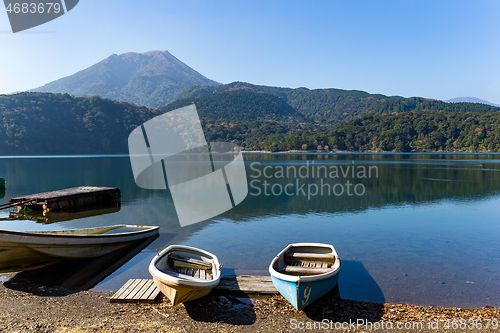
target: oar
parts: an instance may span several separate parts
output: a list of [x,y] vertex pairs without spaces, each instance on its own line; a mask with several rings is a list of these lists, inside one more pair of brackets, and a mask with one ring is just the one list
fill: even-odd
[[11,202],[4,204],[0,205],[0,210],[1,210],[17,206],[17,205],[21,205],[33,201],[31,200],[26,200],[22,201]]

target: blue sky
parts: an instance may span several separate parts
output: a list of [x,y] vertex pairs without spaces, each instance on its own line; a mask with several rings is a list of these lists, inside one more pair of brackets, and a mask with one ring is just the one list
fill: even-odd
[[12,34],[6,12],[0,10],[0,93],[9,93],[33,88],[84,69],[114,53],[166,50],[205,76],[222,83],[241,81],[272,86],[291,87],[355,89],[388,95],[419,96],[445,100],[456,97],[474,96],[500,105],[500,1],[443,1],[407,1],[403,0],[381,1],[320,1],[240,0],[236,1],[192,0],[171,1],[167,0],[132,1],[124,0],[81,0],[73,10],[57,19],[24,32]]

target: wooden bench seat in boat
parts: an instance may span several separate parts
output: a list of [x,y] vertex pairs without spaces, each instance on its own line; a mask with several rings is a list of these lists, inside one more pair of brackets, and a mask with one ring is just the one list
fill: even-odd
[[192,258],[188,258],[172,253],[173,254],[169,254],[169,258],[172,259],[174,267],[179,267],[192,268],[204,270],[211,270],[212,268],[212,263]]
[[280,272],[285,274],[306,276],[307,275],[317,275],[327,273],[333,270],[333,266],[335,262],[335,255],[327,253],[326,254],[310,253],[299,253],[295,252],[286,254],[285,259],[286,266],[285,266],[278,270]]
[[159,270],[169,272],[174,272],[179,274],[201,279],[209,281],[213,279],[212,272],[212,263],[192,258],[188,258],[174,253],[167,255],[170,262],[171,268],[163,269]]
[[205,280],[212,280],[212,277],[211,270],[182,267],[177,267],[173,270],[177,273],[197,278]]
[[334,254],[330,253],[321,254],[315,253],[302,253],[292,252],[287,254],[286,255],[286,259],[311,260],[316,261],[314,260],[321,261],[330,261],[334,262],[335,258]]

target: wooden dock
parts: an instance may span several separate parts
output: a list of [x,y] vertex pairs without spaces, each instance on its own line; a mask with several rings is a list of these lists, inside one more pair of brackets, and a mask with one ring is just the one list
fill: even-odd
[[152,279],[129,279],[125,285],[121,287],[118,291],[110,300],[111,303],[128,303],[133,302],[150,303],[154,303],[160,292],[161,291],[157,288]]
[[278,294],[278,292],[271,280],[271,276],[238,275],[234,276],[225,276],[221,277],[220,284],[214,289],[225,292],[229,292],[249,294],[254,294],[271,295]]
[[[279,294],[278,293],[273,284],[270,276],[236,275],[238,276],[225,276],[221,277],[220,283],[214,290],[224,293],[235,293],[269,295]],[[136,302],[153,303],[157,298],[160,292],[158,288],[154,284],[152,279],[131,279],[117,291],[109,301],[113,303],[125,303]]]
[[106,187],[83,186],[72,188],[35,194],[13,198],[9,199],[8,207],[17,207],[19,211],[27,207],[33,210],[56,211],[61,211],[97,205],[116,205],[120,204],[121,197],[121,193],[118,188]]

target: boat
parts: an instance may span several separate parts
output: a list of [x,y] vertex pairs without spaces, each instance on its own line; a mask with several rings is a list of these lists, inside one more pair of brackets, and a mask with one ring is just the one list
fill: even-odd
[[75,291],[84,291],[92,288],[116,271],[144,249],[156,239],[159,235],[155,235],[142,240],[136,241],[121,249],[99,257],[86,259],[72,260],[61,260],[44,266],[42,263],[37,264],[42,267],[28,266],[14,272],[20,272],[8,280],[12,283],[21,282],[29,282],[35,285],[56,288],[62,288]]
[[80,229],[49,231],[14,231],[0,230],[0,266],[5,267],[10,266],[22,268],[23,265],[30,265],[40,262],[49,262],[64,259],[85,259],[99,257],[121,249],[136,241],[151,237],[159,234],[159,227],[155,226],[123,225],[110,226]]
[[199,298],[207,295],[215,287],[219,284],[220,278],[220,265],[217,257],[213,254],[197,248],[180,245],[171,245],[164,249],[153,258],[149,266],[149,271],[153,278],[154,283],[160,290],[171,302],[174,306],[178,304]]
[[296,243],[289,245],[278,254],[270,263],[269,270],[273,283],[276,288],[297,310],[301,310],[326,294],[337,285],[341,265],[340,260],[333,246],[328,244],[312,243]]

